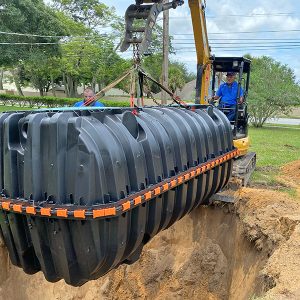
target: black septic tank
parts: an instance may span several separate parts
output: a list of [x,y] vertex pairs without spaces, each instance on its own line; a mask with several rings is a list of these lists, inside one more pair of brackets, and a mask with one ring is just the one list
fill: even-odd
[[158,232],[167,228],[199,205],[208,203],[210,197],[226,185],[231,175],[233,159],[238,153],[233,147],[230,123],[223,113],[211,107],[194,106],[190,109],[175,107],[153,107],[137,109],[126,108],[47,110],[28,112],[12,112],[0,114],[0,182],[2,194],[0,200],[0,222],[2,234],[13,264],[22,268],[29,275],[41,270],[47,280],[53,282],[63,279],[69,284],[79,286],[90,280],[96,279],[123,263],[133,263],[138,259],[144,245]]

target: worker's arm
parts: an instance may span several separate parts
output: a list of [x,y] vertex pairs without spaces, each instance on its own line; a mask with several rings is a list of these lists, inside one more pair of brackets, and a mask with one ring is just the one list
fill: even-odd
[[240,97],[238,103],[241,104],[244,102],[244,91],[242,87],[240,89]]
[[212,100],[217,100],[221,98],[223,96],[222,91],[222,84],[218,89],[215,96],[212,97]]
[[215,103],[213,102],[217,100],[218,100],[222,97],[222,93],[221,86],[220,86],[215,95],[208,99],[208,102],[211,104]]

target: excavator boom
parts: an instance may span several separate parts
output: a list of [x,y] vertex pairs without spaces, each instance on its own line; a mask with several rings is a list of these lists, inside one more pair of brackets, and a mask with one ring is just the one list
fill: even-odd
[[[151,42],[152,31],[158,16],[163,11],[183,5],[184,1],[180,0],[174,0],[169,2],[165,2],[161,0],[137,0],[135,4],[129,6],[125,15],[125,36],[121,45],[120,50],[123,52],[129,48],[131,44],[138,45],[138,51],[140,55],[146,54]],[[195,102],[197,104],[208,104],[208,98],[211,68],[211,57],[206,24],[205,13],[205,3],[201,0],[189,0],[188,2],[190,7],[197,58],[197,78]],[[144,25],[139,25],[142,23],[137,21],[144,20]]]
[[188,2],[190,8],[193,28],[195,44],[197,59],[197,72],[196,89],[195,104],[208,104],[208,97],[209,87],[211,68],[211,57],[209,44],[208,39],[207,29],[205,15],[205,3],[201,0],[189,0]]

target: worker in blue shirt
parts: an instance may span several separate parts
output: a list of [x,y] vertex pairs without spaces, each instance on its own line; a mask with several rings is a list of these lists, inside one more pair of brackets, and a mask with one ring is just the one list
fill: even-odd
[[[236,110],[236,106],[238,90],[238,83],[235,81],[236,77],[236,73],[232,72],[227,72],[226,77],[228,82],[221,84],[216,94],[217,95],[212,98],[216,100],[220,99],[218,107],[221,109],[224,108],[228,108],[229,112],[227,113],[227,117],[229,121],[233,121],[235,120]],[[239,103],[240,105],[243,101],[244,97],[244,92],[241,86],[240,91]]]
[[[81,107],[85,106],[84,103],[85,103],[95,96],[94,92],[92,88],[86,88],[83,93],[84,99],[81,101],[75,103],[74,106],[75,107]],[[93,107],[104,107],[105,105],[103,103],[96,101],[91,105],[88,106]]]

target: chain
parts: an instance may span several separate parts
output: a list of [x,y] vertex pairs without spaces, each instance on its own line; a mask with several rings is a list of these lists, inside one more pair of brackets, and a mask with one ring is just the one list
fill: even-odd
[[133,60],[135,66],[137,66],[135,67],[140,66],[141,61],[140,56],[139,49],[139,45],[138,43],[134,43],[133,46]]
[[145,81],[147,89],[147,94],[149,94],[149,95],[152,100],[157,106],[161,106],[161,104],[157,101],[153,95],[152,91],[151,93],[151,87],[150,89],[149,83],[146,77],[145,80]]
[[135,73],[138,68],[140,65],[141,61],[139,53],[139,45],[138,43],[134,43],[133,46],[133,61],[134,69],[132,72],[130,82],[130,106],[133,107],[134,107],[134,103],[136,88],[136,78]]
[[[136,69],[140,69],[141,60],[139,50],[139,45],[138,43],[134,43],[133,46],[133,62]],[[153,95],[153,94],[151,91],[151,89],[147,78],[145,75],[144,80],[147,90],[147,96],[149,95],[153,102],[158,106],[162,106],[162,104],[157,101]],[[169,106],[173,105],[175,103],[179,104],[173,99],[173,101]],[[131,80],[133,80],[132,78]]]

